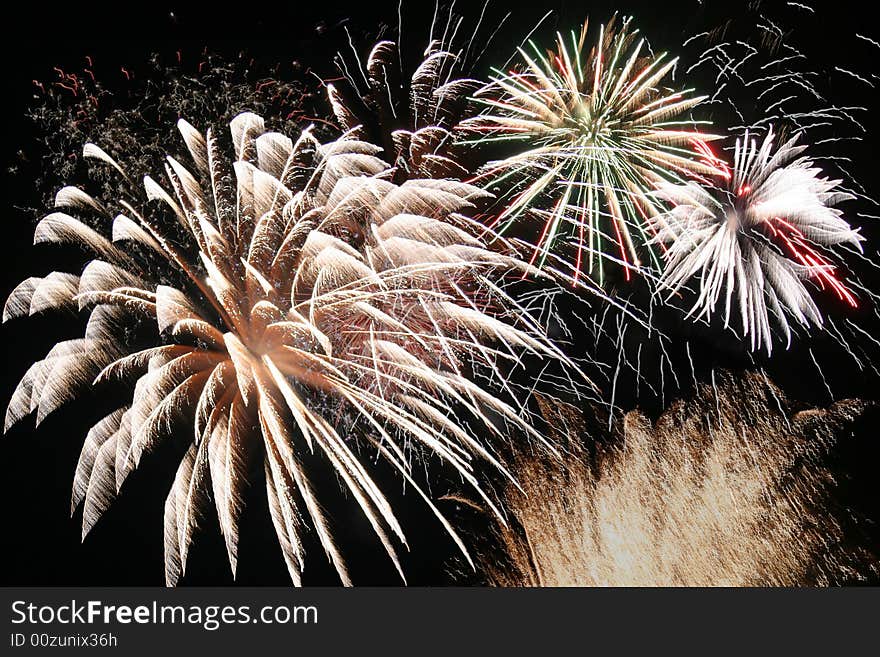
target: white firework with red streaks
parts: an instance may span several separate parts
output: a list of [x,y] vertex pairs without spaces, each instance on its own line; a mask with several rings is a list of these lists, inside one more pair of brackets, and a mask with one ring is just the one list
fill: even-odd
[[821,326],[824,321],[805,282],[810,281],[823,290],[830,290],[843,302],[854,307],[857,301],[824,251],[844,243],[860,248],[862,237],[833,205],[854,198],[840,189],[841,180],[828,180],[809,157],[800,155],[807,146],[797,144],[799,134],[774,149],[775,134],[770,129],[761,144],[747,131],[736,143],[733,166],[714,188],[692,183],[682,185],[662,184],[656,195],[674,206],[657,219],[657,241],[666,244],[664,271],[660,283],[676,295],[693,279],[698,280],[697,297],[688,315],[708,319],[714,312],[721,312],[728,327],[734,314],[739,316],[739,327],[753,350],[764,348],[771,354],[773,318],[790,344],[793,325]]
[[[37,225],[34,242],[69,243],[85,248],[94,256],[80,275],[62,272],[25,280],[9,297],[3,319],[60,308],[90,312],[83,338],[59,342],[27,372],[10,402],[5,427],[34,412],[38,422],[91,385],[121,380],[133,384],[132,401],[97,423],[86,438],[75,474],[72,509],[83,503],[83,538],[145,456],[176,435],[186,437],[188,446],[165,504],[165,580],[173,585],[185,571],[192,536],[213,501],[234,573],[238,559],[239,525],[249,473],[263,471],[272,519],[292,581],[299,585],[305,561],[304,532],[311,526],[344,584],[351,581],[307,463],[323,459],[362,511],[403,577],[396,550],[407,541],[391,505],[369,472],[374,456],[382,456],[427,503],[462,550],[466,548],[415,477],[413,455],[435,454],[499,512],[491,496],[483,492],[477,463],[504,470],[487,438],[517,433],[541,440],[504,378],[527,352],[542,359],[562,357],[531,319],[501,289],[504,272],[529,270],[526,264],[491,251],[459,225],[480,189],[445,180],[410,180],[400,186],[391,182],[392,168],[376,156],[380,148],[347,135],[322,145],[306,130],[296,140],[265,130],[262,118],[246,112],[230,123],[235,158],[229,158],[215,133],[202,134],[183,120],[179,125],[195,167],[190,170],[169,156],[165,170],[170,193],[149,176],[124,199],[98,200],[71,186],[58,192],[55,211]],[[102,149],[89,143],[84,151],[130,181],[127,171]],[[495,393],[472,375],[482,370],[507,392]],[[150,329],[143,349],[130,343],[138,325]]]

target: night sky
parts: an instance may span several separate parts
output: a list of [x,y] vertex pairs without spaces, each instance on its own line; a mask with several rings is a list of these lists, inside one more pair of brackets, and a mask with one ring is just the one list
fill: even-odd
[[[47,198],[67,182],[42,169],[43,133],[27,115],[43,98],[34,82],[49,84],[57,77],[54,69],[82,70],[86,56],[122,108],[131,84],[123,70],[141,79],[154,56],[193,72],[207,49],[231,60],[244,52],[259,66],[278,66],[279,76],[297,76],[308,92],[321,96],[319,80],[337,75],[331,60],[337,49],[348,49],[346,26],[363,50],[382,31],[395,32],[398,20],[398,2],[376,2],[287,3],[250,5],[254,12],[221,10],[219,5],[125,3],[101,12],[79,2],[50,10],[33,2],[15,19],[8,18],[3,57],[5,225],[1,295],[5,297],[25,277],[45,274],[65,263],[61,248],[31,247],[34,223],[48,211]],[[94,394],[64,406],[37,429],[26,419],[0,439],[0,495],[4,528],[0,583],[8,585],[159,585],[163,583],[162,524],[164,498],[174,476],[176,460],[160,455],[151,455],[127,481],[122,493],[86,540],[80,544],[81,511],[69,517],[71,481],[85,432],[116,401]],[[548,9],[556,12],[539,34],[576,26],[585,16],[604,21],[614,10],[631,15],[656,48],[674,52],[687,36],[733,19],[733,26],[751,20],[744,3],[718,2],[529,2],[517,7],[494,46],[501,61]],[[864,44],[852,41],[856,31],[873,36],[857,3],[817,3],[816,13],[791,21],[792,35],[816,70],[849,69],[876,73],[877,52],[866,61]],[[880,452],[876,438],[880,414],[870,410],[829,459],[840,483],[836,502],[859,516],[875,550],[880,548],[880,533],[872,520],[880,517],[880,498],[875,474]],[[413,495],[399,496],[400,486],[387,485],[412,545],[402,562],[411,584],[449,583],[449,571],[456,569],[452,543]],[[5,354],[0,400],[4,408],[22,373],[60,337],[75,337],[78,320],[50,315],[15,321],[0,327]],[[288,579],[267,510],[262,486],[255,486],[244,517],[238,582],[245,584],[286,584]],[[867,106],[860,119],[867,128],[863,141],[843,147],[868,194],[880,198],[876,154],[880,145],[880,103],[867,85],[839,83],[829,75],[824,81],[828,95],[843,104]],[[341,501],[327,510],[335,517],[356,584],[398,583],[394,571],[355,505]],[[195,541],[185,584],[231,584],[222,540],[214,518]],[[789,397],[811,404],[828,404],[829,398],[815,371],[804,367],[804,353],[780,351],[770,372]],[[835,398],[856,397],[879,401],[877,379],[829,355],[826,375]],[[433,11],[431,2],[403,2],[404,56],[414,62],[425,45]],[[746,364],[741,353],[697,331],[692,337],[702,372],[714,366],[736,369]],[[317,544],[307,558],[305,583],[336,583]],[[877,252],[880,229],[860,219],[872,255]],[[764,3],[763,12],[798,17],[786,3]],[[482,3],[458,3],[468,22],[477,20]],[[867,286],[880,291],[880,278],[869,270],[862,277]],[[864,213],[878,212],[862,203]]]

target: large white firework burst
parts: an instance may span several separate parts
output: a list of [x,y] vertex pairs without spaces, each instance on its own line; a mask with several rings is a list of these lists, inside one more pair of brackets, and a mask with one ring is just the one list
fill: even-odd
[[839,188],[841,180],[828,180],[807,156],[800,156],[807,146],[796,144],[799,134],[774,149],[774,132],[769,130],[761,144],[747,132],[736,143],[733,167],[716,187],[707,187],[694,183],[661,185],[656,194],[674,206],[658,220],[657,241],[668,244],[661,283],[676,295],[692,278],[699,278],[699,293],[688,315],[708,319],[714,311],[721,311],[727,327],[734,312],[739,315],[740,327],[755,351],[765,346],[768,354],[772,351],[771,313],[789,343],[793,321],[805,327],[822,325],[823,319],[804,281],[811,280],[822,289],[829,288],[844,302],[854,307],[857,301],[836,273],[836,267],[819,251],[846,243],[860,248],[861,235],[841,217],[841,211],[831,206],[853,197]]
[[601,27],[595,45],[586,51],[587,22],[579,34],[557,35],[556,48],[545,53],[532,42],[533,55],[519,49],[524,66],[510,71],[496,70],[494,78],[475,95],[486,108],[480,115],[461,122],[465,142],[477,146],[500,142],[526,148],[506,158],[486,164],[477,178],[486,188],[499,189],[502,203],[493,224],[503,233],[516,223],[536,221],[534,258],[543,265],[549,255],[562,248],[561,242],[570,242],[576,250],[568,263],[575,282],[585,273],[604,280],[604,260],[616,261],[627,273],[641,266],[645,245],[650,241],[649,220],[660,212],[651,193],[658,181],[680,181],[689,176],[711,174],[715,169],[714,157],[705,142],[715,137],[700,132],[685,114],[704,98],[690,95],[691,90],[673,91],[659,86],[677,63],[663,54],[654,56],[626,18],[618,27],[614,19]]
[[[237,563],[240,519],[250,463],[263,469],[272,518],[292,581],[299,585],[304,564],[304,532],[310,524],[344,583],[351,581],[304,459],[311,453],[321,454],[362,510],[399,570],[396,544],[406,545],[405,533],[359,451],[382,455],[423,498],[463,551],[465,546],[414,477],[410,448],[439,456],[495,508],[477,476],[479,460],[504,470],[484,438],[516,431],[540,440],[510,393],[503,399],[468,375],[480,369],[498,382],[526,351],[549,358],[557,354],[538,328],[498,287],[503,272],[527,266],[486,248],[456,224],[481,191],[464,183],[413,179],[398,187],[377,146],[346,136],[322,145],[306,129],[296,141],[264,129],[262,118],[246,112],[230,123],[235,156],[231,162],[215,133],[202,134],[183,120],[179,126],[196,168],[191,172],[170,156],[165,167],[170,193],[151,177],[144,179],[145,196],[132,185],[130,198],[100,201],[71,186],[58,192],[55,211],[37,225],[34,241],[78,244],[95,255],[80,275],[58,272],[24,281],[9,297],[3,319],[53,308],[91,309],[83,338],[60,342],[27,372],[9,404],[5,427],[34,412],[38,422],[91,384],[119,380],[134,384],[131,403],[98,422],[86,438],[75,474],[72,509],[83,503],[84,538],[141,460],[172,435],[186,435],[188,446],[165,505],[166,582],[174,585],[184,571],[193,534],[213,498],[233,573]],[[89,143],[84,152],[128,179],[125,169],[100,148]],[[130,346],[131,326],[152,327],[146,349]],[[112,219],[111,240],[100,231]],[[100,225],[89,227],[86,214]]]

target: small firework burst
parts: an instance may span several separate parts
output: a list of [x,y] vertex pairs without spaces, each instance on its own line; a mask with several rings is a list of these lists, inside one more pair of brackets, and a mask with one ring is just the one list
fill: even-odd
[[474,146],[507,142],[523,150],[484,166],[477,178],[487,189],[497,189],[502,202],[492,224],[505,233],[513,223],[538,219],[532,261],[544,264],[549,255],[567,242],[575,249],[570,267],[575,282],[585,273],[602,281],[606,259],[623,266],[626,274],[641,267],[644,247],[650,241],[649,220],[660,212],[651,193],[658,181],[683,181],[686,177],[712,174],[716,170],[714,157],[705,142],[715,137],[701,132],[684,115],[704,98],[690,95],[691,90],[671,91],[659,86],[678,60],[649,54],[647,45],[626,19],[618,26],[613,20],[601,27],[596,44],[586,52],[587,22],[579,35],[557,36],[556,48],[545,54],[532,42],[533,56],[519,49],[525,66],[520,70],[500,71],[475,96],[486,107],[480,115],[462,121],[463,141]]
[[[295,141],[264,129],[262,118],[245,112],[230,123],[235,156],[230,162],[214,132],[201,133],[184,121],[178,123],[196,168],[191,172],[170,156],[165,167],[171,194],[150,177],[144,178],[145,196],[132,186],[127,198],[101,201],[74,187],[64,187],[55,198],[59,209],[37,224],[35,242],[73,243],[95,254],[80,276],[58,272],[24,281],[9,297],[3,319],[58,308],[91,310],[83,338],[60,342],[27,372],[8,405],[6,427],[33,412],[39,421],[92,384],[123,380],[134,383],[132,402],[105,417],[88,433],[76,471],[72,505],[83,504],[83,537],[90,530],[142,459],[183,425],[190,439],[165,506],[166,580],[173,585],[184,572],[192,536],[213,497],[233,573],[237,565],[239,522],[251,463],[263,470],[272,519],[291,578],[299,584],[305,561],[303,533],[310,524],[344,583],[350,579],[304,459],[314,451],[323,456],[362,510],[403,577],[395,546],[407,542],[393,510],[357,452],[360,447],[383,456],[424,499],[463,551],[464,545],[414,477],[409,450],[437,455],[496,508],[478,480],[477,462],[505,470],[469,422],[486,436],[521,431],[541,441],[510,397],[505,401],[467,375],[483,368],[497,379],[527,351],[544,357],[557,353],[529,318],[498,285],[506,272],[529,265],[490,251],[449,219],[471,206],[480,189],[451,181],[413,180],[399,186],[389,181],[390,167],[376,156],[379,147],[347,136],[323,145],[307,130]],[[127,179],[128,173],[105,151],[89,143],[84,151]],[[148,347],[132,349],[130,326],[151,327]],[[113,216],[111,240],[99,230]],[[99,231],[67,212],[98,221]]]
[[770,129],[760,146],[747,132],[736,143],[734,165],[716,189],[692,183],[682,185],[664,184],[656,193],[674,207],[658,219],[657,241],[669,244],[661,284],[677,294],[692,278],[699,277],[699,294],[689,314],[708,319],[716,311],[723,296],[723,316],[726,327],[736,306],[742,330],[754,351],[765,347],[768,354],[772,351],[771,312],[789,343],[793,320],[803,326],[822,326],[822,317],[804,282],[809,279],[822,289],[828,289],[849,306],[856,306],[856,299],[840,279],[833,264],[819,250],[847,243],[859,247],[863,237],[841,217],[841,211],[831,206],[854,197],[838,189],[841,181],[821,177],[821,170],[806,156],[799,157],[807,146],[797,144],[798,134],[774,150],[774,133]]
[[345,130],[359,129],[371,141],[381,144],[396,168],[395,181],[410,178],[467,178],[470,172],[458,162],[457,152],[461,147],[457,145],[452,130],[468,105],[470,96],[482,83],[460,76],[460,57],[439,40],[431,40],[420,63],[410,77],[402,69],[397,43],[385,40],[375,44],[366,60],[364,80],[360,85],[347,74],[348,68],[340,56],[339,65],[347,82],[344,94],[333,84],[327,84],[327,92],[337,123]]

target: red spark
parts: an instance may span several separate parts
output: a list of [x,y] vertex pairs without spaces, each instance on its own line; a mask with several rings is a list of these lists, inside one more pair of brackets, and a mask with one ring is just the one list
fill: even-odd
[[806,238],[799,229],[780,217],[772,218],[791,232],[791,238],[782,231],[777,231],[772,225],[768,223],[774,234],[781,236],[786,245],[796,260],[812,271],[820,288],[825,290],[825,282],[833,289],[840,300],[844,301],[854,308],[858,305],[854,296],[834,274],[836,267],[822,256],[806,242]]
[[697,152],[704,157],[701,160],[702,163],[714,169],[716,175],[730,181],[731,175],[728,165],[716,154],[705,140],[698,138],[692,138],[691,143]]

